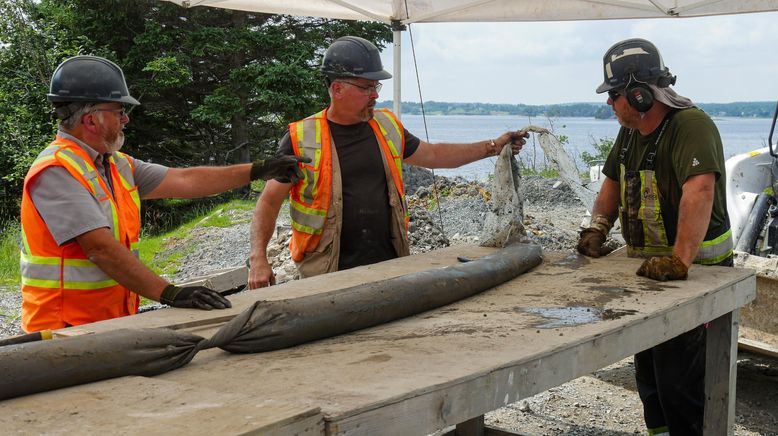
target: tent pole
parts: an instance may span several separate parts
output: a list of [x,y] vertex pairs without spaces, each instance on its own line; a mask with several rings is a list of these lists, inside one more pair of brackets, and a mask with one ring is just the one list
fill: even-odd
[[394,78],[393,87],[393,111],[399,119],[401,117],[401,31],[401,27],[393,25],[393,80]]

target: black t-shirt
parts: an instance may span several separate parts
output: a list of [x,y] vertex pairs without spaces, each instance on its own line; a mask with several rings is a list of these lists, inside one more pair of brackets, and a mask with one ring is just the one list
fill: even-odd
[[[359,266],[371,264],[398,257],[391,242],[390,220],[391,210],[388,201],[388,188],[378,141],[370,125],[366,122],[350,125],[341,125],[328,120],[332,140],[337,153],[342,177],[343,207],[342,228],[340,244],[339,271]],[[408,158],[417,150],[420,140],[404,129],[405,143],[403,158]],[[290,136],[288,131],[279,143],[278,155],[293,155]]]

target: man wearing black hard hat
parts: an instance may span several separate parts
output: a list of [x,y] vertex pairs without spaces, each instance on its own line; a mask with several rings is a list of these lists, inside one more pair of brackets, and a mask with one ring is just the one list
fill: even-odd
[[[603,244],[616,218],[620,220],[628,256],[646,258],[636,274],[655,280],[686,280],[691,264],[732,266],[733,245],[726,207],[724,154],[720,136],[714,122],[687,98],[679,95],[669,87],[677,81],[664,64],[657,48],[647,40],[634,38],[616,43],[606,53],[603,61],[604,81],[597,89],[597,93],[608,92],[608,101],[622,126],[603,169],[606,176],[593,208],[590,227],[582,230],[577,249],[584,254],[595,258],[608,253]],[[692,330],[635,356],[636,379],[649,434],[701,435],[704,409],[705,327],[700,326]]]
[[274,275],[265,253],[283,200],[289,196],[292,222],[291,253],[302,278],[378,262],[410,254],[407,229],[409,215],[405,198],[402,171],[402,162],[429,168],[453,168],[490,156],[495,156],[508,144],[517,154],[528,134],[522,131],[507,132],[494,139],[467,144],[433,144],[421,141],[404,129],[398,118],[388,110],[374,109],[381,86],[380,80],[392,78],[383,68],[378,50],[371,42],[359,37],[347,36],[338,39],[326,50],[321,67],[331,99],[330,105],[320,112],[290,125],[289,131],[280,141],[279,154],[311,158],[312,162],[303,166],[304,177],[296,183],[276,179],[268,183],[257,204],[252,225],[249,286],[255,288],[274,284]]
[[300,176],[299,158],[286,156],[268,161],[222,167],[197,167],[178,169],[147,163],[120,152],[124,141],[123,127],[130,121],[125,107],[141,104],[129,94],[122,70],[112,62],[96,56],[77,56],[64,60],[53,73],[48,99],[54,106],[53,113],[59,121],[59,130],[54,141],[41,151],[25,177],[21,209],[22,240],[21,259],[22,296],[22,328],[28,332],[55,329],[133,314],[137,312],[139,295],[174,306],[211,310],[231,307],[230,302],[216,292],[202,286],[178,287],[170,284],[143,265],[136,256],[140,228],[140,200],[146,198],[193,198],[218,193],[244,185],[257,178],[267,179],[277,177],[295,180]]

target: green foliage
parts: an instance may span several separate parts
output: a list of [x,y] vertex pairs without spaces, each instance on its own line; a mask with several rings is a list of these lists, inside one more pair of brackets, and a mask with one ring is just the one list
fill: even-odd
[[215,206],[230,200],[234,197],[235,193],[227,193],[220,195],[197,199],[168,199],[154,200],[142,202],[143,226],[143,234],[150,236],[159,235],[172,231],[190,221],[197,218],[201,218],[212,210]]
[[582,160],[591,166],[591,162],[598,161],[602,161],[606,160],[614,144],[614,138],[601,138],[597,141],[593,141],[592,145],[595,151],[594,155],[586,151],[582,151],[581,156]]
[[521,172],[522,176],[538,176],[546,178],[559,178],[560,176],[559,171],[549,166],[545,166],[539,169],[535,169],[527,167],[522,167]]
[[60,53],[72,50],[74,46],[65,44],[59,39],[60,33],[46,22],[29,23],[40,17],[37,4],[32,0],[0,1],[0,139],[0,222],[17,218],[21,195],[22,182],[28,168],[53,131],[53,126],[45,100],[53,61]]
[[219,208],[215,210],[199,223],[200,226],[207,227],[228,227],[237,224],[250,222],[251,218],[246,218],[245,214],[239,214],[237,218],[235,212],[242,211],[242,212],[253,211],[255,206],[255,202],[241,199],[236,199],[224,204]]
[[18,284],[20,279],[19,261],[20,249],[20,226],[18,221],[12,221],[4,222],[0,221],[0,259],[0,285],[11,285]]
[[318,67],[322,53],[334,39],[349,34],[362,36],[382,47],[391,39],[391,32],[386,24],[272,15],[210,8],[182,8],[172,3],[147,0],[7,0],[0,3],[0,139],[0,179],[0,217],[17,217],[24,175],[39,151],[52,139],[55,129],[45,96],[52,71],[64,58],[78,54],[92,54],[107,57],[122,67],[132,95],[143,103],[132,111],[126,134],[124,151],[140,159],[173,166],[232,163],[272,155],[289,122],[311,115],[325,106],[328,98]]
[[142,262],[158,274],[172,275],[177,272],[181,259],[194,250],[195,246],[191,244],[176,244],[175,248],[171,248],[171,242],[185,239],[198,227],[225,227],[241,222],[245,222],[245,219],[235,219],[235,211],[252,211],[255,204],[252,200],[237,199],[227,200],[223,198],[213,197],[214,201],[208,204],[201,202],[195,207],[179,201],[167,200],[171,214],[181,216],[181,222],[176,226],[154,234],[146,233],[141,239],[139,245],[140,258]]

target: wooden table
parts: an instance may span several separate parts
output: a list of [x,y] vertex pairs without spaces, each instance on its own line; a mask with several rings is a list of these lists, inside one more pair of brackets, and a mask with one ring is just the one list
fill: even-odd
[[[482,433],[483,414],[594,371],[709,321],[708,337],[706,435],[732,434],[736,361],[737,309],[752,300],[756,291],[753,271],[719,267],[692,267],[689,280],[661,283],[634,275],[641,261],[622,257],[592,259],[547,252],[544,263],[531,272],[475,297],[403,320],[285,350],[240,356],[216,349],[200,352],[188,366],[153,378],[127,377],[0,402],[0,427],[6,432],[106,433],[229,434],[248,432],[267,434],[422,435],[457,424],[460,433]],[[456,256],[481,257],[494,249],[467,246],[451,248],[235,295],[231,310],[207,312],[172,309],[82,326],[81,330],[102,331],[125,327],[173,326],[208,338],[224,322],[255,301],[305,295],[456,263]]]

